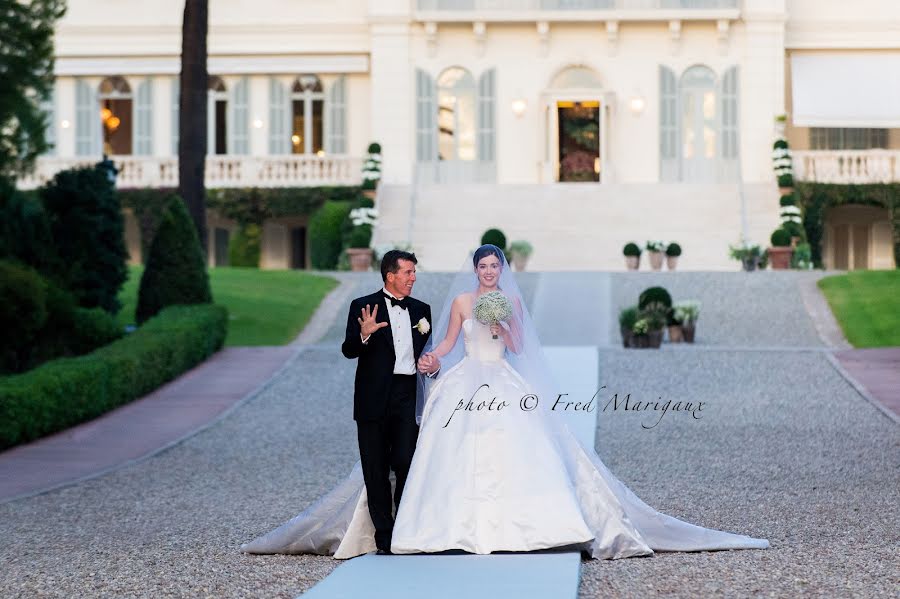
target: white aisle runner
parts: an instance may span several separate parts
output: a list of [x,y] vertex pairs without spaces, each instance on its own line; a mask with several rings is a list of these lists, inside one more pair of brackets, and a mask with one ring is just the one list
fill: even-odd
[[[335,569],[329,576],[302,595],[306,599],[355,599],[359,598],[422,599],[456,599],[463,597],[501,599],[573,599],[577,597],[580,577],[580,554],[576,552],[547,552],[477,555],[458,553],[449,554],[380,556],[371,554],[352,559]],[[595,392],[598,379],[598,356],[596,347],[550,347],[544,349],[560,387],[558,393],[568,393],[571,401],[588,401]],[[597,408],[590,412],[568,412],[563,416],[575,435],[593,445]]]

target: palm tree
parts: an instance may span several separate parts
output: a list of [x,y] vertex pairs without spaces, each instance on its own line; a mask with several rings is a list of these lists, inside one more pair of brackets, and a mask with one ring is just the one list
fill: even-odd
[[179,193],[184,200],[197,230],[200,243],[205,256],[207,247],[205,199],[205,160],[207,152],[207,93],[208,83],[207,60],[208,0],[186,0],[183,15],[179,115]]

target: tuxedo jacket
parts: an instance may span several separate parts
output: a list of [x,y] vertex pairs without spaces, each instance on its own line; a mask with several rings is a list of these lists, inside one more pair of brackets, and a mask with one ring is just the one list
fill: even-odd
[[[342,347],[342,354],[349,359],[358,358],[355,380],[353,420],[381,420],[387,416],[389,395],[396,358],[393,335],[386,298],[380,289],[376,293],[353,300],[349,310],[345,338]],[[374,332],[364,345],[361,339],[361,328],[358,320],[361,316],[362,309],[368,304],[372,310],[377,305],[376,322],[387,322],[388,326],[381,328]],[[408,308],[411,326],[415,327],[423,316],[428,322],[429,326],[433,326],[430,305],[408,296]],[[431,329],[424,335],[414,328],[411,331],[414,360],[418,360],[431,333]]]

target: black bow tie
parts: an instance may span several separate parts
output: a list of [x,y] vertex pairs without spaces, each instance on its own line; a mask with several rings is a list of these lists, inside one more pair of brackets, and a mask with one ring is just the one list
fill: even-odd
[[397,299],[384,293],[383,294],[385,298],[390,301],[391,307],[398,306],[402,309],[407,310],[409,302],[408,301],[408,297],[404,297],[403,299]]

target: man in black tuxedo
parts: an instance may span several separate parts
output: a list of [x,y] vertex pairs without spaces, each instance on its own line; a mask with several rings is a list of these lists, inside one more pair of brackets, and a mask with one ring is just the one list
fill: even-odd
[[418,360],[430,335],[431,321],[431,306],[409,296],[416,279],[415,267],[417,260],[413,253],[393,249],[383,256],[381,267],[384,288],[370,295],[354,299],[350,307],[342,353],[349,359],[358,358],[355,382],[353,418],[357,423],[359,448],[370,513],[375,529],[375,540],[379,555],[389,553],[394,520],[392,509],[390,470],[394,470],[396,481],[393,503],[398,507],[411,463],[419,430],[415,417],[417,381],[417,371],[433,377],[439,368],[439,362],[422,361],[429,366],[418,366]]

